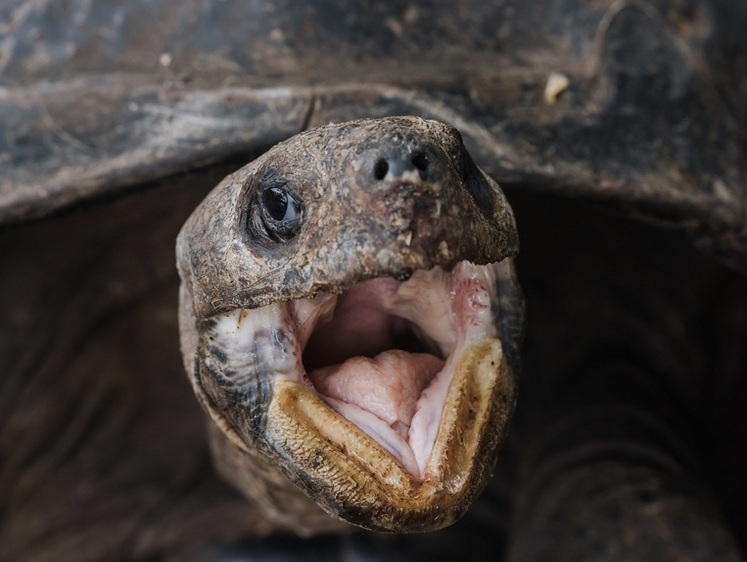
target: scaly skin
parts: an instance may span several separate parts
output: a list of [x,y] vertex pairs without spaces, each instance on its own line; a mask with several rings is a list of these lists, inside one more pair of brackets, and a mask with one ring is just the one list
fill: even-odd
[[[228,178],[209,195],[185,225],[178,240],[178,264],[182,280],[180,318],[184,363],[198,398],[219,430],[213,449],[221,472],[246,494],[267,506],[268,515],[306,535],[336,527],[301,500],[295,484],[332,516],[366,528],[387,531],[422,531],[443,528],[461,516],[489,478],[513,408],[517,349],[521,333],[522,303],[509,259],[519,247],[513,215],[498,186],[475,167],[453,128],[412,117],[353,122],[312,130],[283,143]],[[307,383],[286,381],[265,356],[291,349],[294,362],[301,353],[300,337],[289,326],[295,319],[282,317],[275,332],[258,328],[257,339],[233,346],[220,339],[220,319],[236,310],[236,327],[265,313],[271,319],[286,312],[254,312],[262,306],[324,294],[338,294],[360,281],[382,277],[409,278],[414,271],[440,267],[448,271],[461,261],[492,265],[486,288],[489,334],[467,344],[455,365],[433,450],[422,475],[413,475],[363,431],[334,412]],[[292,231],[268,232],[264,194],[278,185],[299,204],[300,225],[290,220]],[[285,494],[276,493],[287,482]]]

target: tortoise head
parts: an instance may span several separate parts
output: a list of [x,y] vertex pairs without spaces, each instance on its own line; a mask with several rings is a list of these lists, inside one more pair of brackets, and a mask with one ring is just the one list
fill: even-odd
[[181,280],[180,321],[184,361],[197,396],[229,445],[240,451],[244,461],[232,461],[228,477],[253,497],[257,487],[244,485],[250,471],[283,475],[333,516],[370,529],[401,532],[435,530],[455,521],[484,486],[491,472],[514,405],[516,350],[521,332],[522,303],[510,258],[519,247],[513,214],[497,184],[480,171],[469,156],[457,131],[441,123],[403,117],[349,122],[308,131],[278,145],[251,164],[225,179],[194,212],[179,235],[177,253]]

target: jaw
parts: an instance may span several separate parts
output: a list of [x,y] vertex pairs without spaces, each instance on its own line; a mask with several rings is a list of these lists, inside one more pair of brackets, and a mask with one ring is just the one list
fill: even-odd
[[330,512],[354,524],[374,530],[405,532],[431,531],[450,525],[461,516],[482,488],[492,469],[496,449],[508,420],[513,391],[500,343],[494,339],[474,344],[467,349],[454,374],[435,440],[422,477],[411,472],[381,444],[360,428],[330,409],[319,395],[296,383],[278,382],[269,410],[268,440],[293,463],[293,473],[302,472],[301,483],[311,483],[312,497]]
[[253,310],[237,309],[213,318],[205,341],[203,363],[220,389],[243,396],[262,386],[271,388],[260,401],[261,414],[244,440],[256,445],[329,513],[366,528],[387,531],[429,531],[454,523],[481,490],[489,476],[513,408],[514,384],[499,336],[496,285],[511,274],[509,261],[481,266],[461,261],[449,273],[439,268],[416,272],[405,283],[382,277],[357,284],[338,295],[320,293],[312,298],[273,304]]

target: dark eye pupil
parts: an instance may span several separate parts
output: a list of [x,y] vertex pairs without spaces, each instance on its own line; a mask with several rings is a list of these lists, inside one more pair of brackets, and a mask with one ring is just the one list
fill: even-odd
[[288,195],[283,189],[274,187],[266,190],[263,197],[264,201],[264,205],[270,217],[277,221],[281,221],[286,215],[288,207]]
[[251,205],[251,213],[248,226],[258,238],[277,243],[289,242],[299,233],[303,225],[304,211],[302,202],[294,196],[294,191],[283,178],[268,174],[257,187],[256,198]]

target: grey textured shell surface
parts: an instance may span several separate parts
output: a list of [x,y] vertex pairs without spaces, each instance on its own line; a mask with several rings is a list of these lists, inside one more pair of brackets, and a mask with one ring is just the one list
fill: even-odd
[[257,154],[306,127],[364,117],[409,114],[438,119],[457,127],[478,164],[508,189],[554,190],[570,197],[596,198],[646,219],[683,227],[733,261],[744,263],[745,150],[747,71],[744,55],[747,8],[740,2],[513,1],[488,3],[468,0],[446,6],[437,3],[320,1],[304,3],[259,1],[181,4],[168,0],[104,3],[8,0],[0,10],[0,221],[5,223],[40,217],[83,200],[239,154]]

